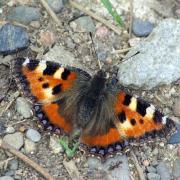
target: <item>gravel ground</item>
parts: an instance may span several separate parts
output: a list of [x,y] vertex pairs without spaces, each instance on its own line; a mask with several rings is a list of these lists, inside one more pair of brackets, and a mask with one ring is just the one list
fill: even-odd
[[[20,27],[24,26],[23,31],[29,36],[23,35],[23,41],[20,37],[22,33],[11,38],[11,44],[3,43],[8,41],[3,39],[5,31],[0,30],[0,96],[0,114],[10,103],[11,105],[0,117],[0,137],[7,139],[8,142],[12,141],[18,149],[47,170],[52,175],[57,179],[76,179],[69,171],[68,173],[65,163],[69,161],[63,149],[57,141],[57,136],[43,130],[32,113],[32,108],[25,96],[21,96],[21,92],[17,87],[11,75],[9,64],[11,60],[17,56],[27,56],[39,58],[52,59],[60,58],[59,62],[61,62],[61,57],[63,63],[83,68],[92,75],[96,73],[98,68],[96,55],[100,59],[101,63],[110,67],[113,77],[116,73],[118,64],[120,64],[127,52],[117,54],[117,50],[125,49],[131,47],[136,46],[138,42],[146,38],[151,32],[155,26],[165,18],[180,18],[180,1],[173,1],[175,5],[170,8],[166,2],[155,1],[161,4],[164,8],[169,10],[166,14],[166,16],[153,9],[156,21],[149,21],[152,19],[145,15],[135,20],[133,24],[133,33],[130,38],[128,32],[130,11],[129,10],[129,4],[126,0],[120,1],[112,1],[123,19],[125,24],[121,31],[121,35],[118,35],[99,22],[71,7],[64,1],[56,0],[48,2],[57,14],[61,24],[59,28],[41,5],[33,0],[10,0],[8,1],[0,1],[0,26],[4,25],[3,21],[9,21],[13,25],[15,21],[20,23]],[[100,162],[99,158],[89,156],[83,152],[78,150],[74,157],[70,162],[74,163],[82,179],[124,179],[139,179],[139,175],[137,171],[130,152],[133,151],[145,175],[146,179],[154,180],[163,179],[179,179],[180,157],[180,144],[167,144],[167,137],[162,137],[152,141],[138,142],[121,153],[118,157],[116,156],[105,162]],[[166,85],[162,85],[147,91],[141,88],[137,89],[130,88],[130,92],[154,104],[162,110],[163,112],[179,122],[180,112],[180,80]],[[11,179],[41,179],[45,179],[26,164],[21,161],[7,152],[0,149],[0,180]],[[99,1],[84,1],[78,0],[77,2],[88,7],[93,10],[98,14],[113,23],[112,17],[107,13],[106,9],[102,7]],[[92,32],[94,44],[98,55],[94,54],[92,41],[88,32]],[[18,32],[12,27],[9,31]],[[117,174],[121,171],[124,175]],[[22,12],[28,15],[22,16]],[[67,166],[73,167],[72,164]]]

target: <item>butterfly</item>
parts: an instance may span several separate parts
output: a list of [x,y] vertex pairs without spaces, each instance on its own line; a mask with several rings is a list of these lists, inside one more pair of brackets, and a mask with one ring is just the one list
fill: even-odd
[[69,134],[79,128],[81,132],[80,137],[81,147],[90,153],[102,156],[104,157],[108,155],[121,150],[137,139],[153,138],[158,136],[165,137],[169,131],[175,127],[174,122],[159,111],[153,105],[131,95],[125,92],[124,88],[120,85],[112,83],[112,81],[107,78],[107,73],[102,70],[100,70],[93,76],[82,70],[74,67],[64,66],[58,63],[47,61],[40,61],[35,59],[23,58],[18,58],[13,61],[13,74],[18,83],[20,83],[25,95],[33,99],[34,105],[34,110],[35,114],[46,129],[59,133],[63,132]]

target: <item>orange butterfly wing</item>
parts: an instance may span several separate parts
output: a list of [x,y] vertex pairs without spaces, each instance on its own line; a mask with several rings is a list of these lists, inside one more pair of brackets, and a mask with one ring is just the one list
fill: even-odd
[[[114,127],[110,128],[107,134],[94,136],[95,137],[85,135],[81,137],[83,145],[81,146],[93,154],[98,154],[103,157],[109,153],[113,153],[119,150],[122,150],[125,146],[129,145],[129,141],[135,140],[138,138],[149,137],[164,136],[171,130],[175,127],[175,125],[172,120],[163,115],[162,113],[155,109],[153,105],[146,102],[142,100],[136,98],[121,91],[117,95],[114,109],[115,109],[116,120],[114,118]],[[84,145],[92,146],[90,148]]]
[[29,59],[19,58],[14,61],[13,70],[17,80],[19,81],[21,85],[24,89],[24,92],[30,91],[30,94],[34,97],[36,103],[39,103],[34,106],[35,112],[38,117],[43,124],[48,129],[57,131],[59,132],[61,128],[66,132],[70,132],[72,129],[72,125],[68,122],[61,116],[59,110],[62,104],[58,100],[60,94],[68,89],[72,87],[77,78],[79,73],[89,76],[88,74],[83,71],[79,69],[74,68],[74,70],[70,70],[69,68],[62,67],[60,64],[52,62],[46,61],[31,60]]

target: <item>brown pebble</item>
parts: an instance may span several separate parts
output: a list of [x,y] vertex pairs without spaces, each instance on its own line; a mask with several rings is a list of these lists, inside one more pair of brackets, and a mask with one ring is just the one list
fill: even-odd
[[40,28],[40,22],[38,21],[32,21],[30,24],[30,26],[37,29]]
[[44,32],[40,32],[40,36],[39,41],[43,46],[48,47],[52,46],[55,42],[56,38],[54,34],[52,32],[48,31]]
[[174,115],[180,117],[180,97],[176,99],[174,105],[173,104],[173,109]]
[[26,127],[24,126],[20,126],[19,129],[19,131],[23,133],[24,131],[25,133]]
[[144,160],[143,163],[144,166],[146,167],[150,165],[150,161],[148,160]]
[[109,32],[107,28],[104,26],[102,26],[98,28],[96,32],[97,37],[102,38],[103,38],[107,37]]

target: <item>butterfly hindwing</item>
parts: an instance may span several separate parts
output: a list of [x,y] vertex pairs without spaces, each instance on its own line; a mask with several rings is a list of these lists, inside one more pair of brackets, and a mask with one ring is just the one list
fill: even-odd
[[74,83],[78,83],[76,81],[79,75],[84,76],[89,76],[88,73],[76,68],[64,67],[57,63],[48,61],[42,61],[25,58],[18,58],[13,61],[13,73],[18,81],[24,89],[24,93],[34,97],[36,105],[34,106],[36,114],[40,120],[46,127],[50,129],[55,128],[55,129],[60,128],[69,133],[72,129],[72,125],[63,118],[60,113],[61,104],[59,100],[60,95],[67,90],[72,87]]

